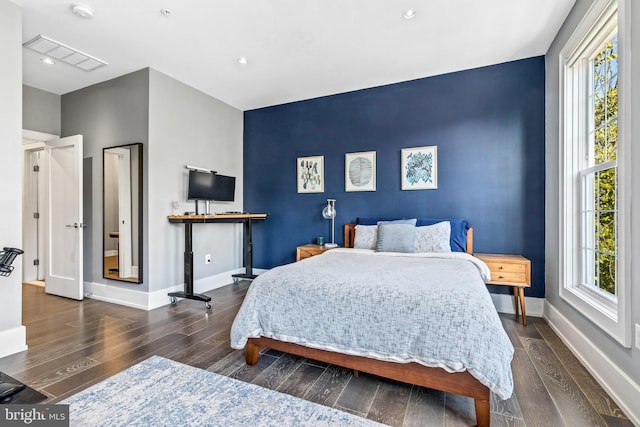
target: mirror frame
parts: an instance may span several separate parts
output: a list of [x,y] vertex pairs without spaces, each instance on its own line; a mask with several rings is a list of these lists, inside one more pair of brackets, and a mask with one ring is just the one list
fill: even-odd
[[[134,284],[141,284],[143,281],[143,143],[132,143],[103,148],[102,193],[103,204],[102,209],[102,277],[109,280],[114,280]],[[132,250],[132,256],[137,255],[138,263],[138,273],[137,277],[129,278],[109,275],[107,270],[106,255],[105,257],[107,238],[105,209],[106,195],[106,155],[109,150],[118,148],[122,149],[136,147],[138,151],[138,159],[137,163],[138,169],[138,182],[135,189],[132,184],[132,191],[137,190],[138,195],[137,199],[132,193],[132,211],[135,203],[137,203],[138,214],[138,218],[131,218],[132,225],[137,224],[138,231],[135,235],[132,229],[132,239],[137,237],[138,243],[138,248],[135,255]]]

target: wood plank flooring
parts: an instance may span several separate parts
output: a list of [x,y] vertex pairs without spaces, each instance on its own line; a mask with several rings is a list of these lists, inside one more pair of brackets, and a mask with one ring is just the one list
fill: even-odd
[[[23,323],[27,328],[28,351],[0,358],[0,371],[12,376],[48,396],[46,403],[54,403],[80,391],[153,355],[157,355],[299,397],[393,426],[467,426],[476,423],[472,399],[383,379],[362,373],[356,379],[350,370],[270,350],[264,350],[256,367],[246,366],[242,352],[229,347],[230,328],[250,283],[242,282],[209,292],[214,307],[208,313],[201,302],[182,300],[175,306],[165,306],[149,312],[89,299],[81,302],[47,295],[41,287],[23,284]],[[542,319],[528,317],[528,327],[524,327],[511,315],[501,315],[502,322],[515,348],[512,366],[516,391],[506,402],[492,397],[491,426],[633,426],[624,414]]]

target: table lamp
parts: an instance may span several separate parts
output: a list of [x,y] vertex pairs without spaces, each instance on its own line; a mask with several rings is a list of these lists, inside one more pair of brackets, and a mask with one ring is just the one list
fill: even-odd
[[334,222],[336,214],[335,204],[336,200],[334,199],[327,199],[327,206],[325,206],[322,212],[323,219],[331,219],[331,243],[325,243],[325,247],[330,248],[334,248],[338,246],[335,242],[335,235],[334,230],[335,232]]

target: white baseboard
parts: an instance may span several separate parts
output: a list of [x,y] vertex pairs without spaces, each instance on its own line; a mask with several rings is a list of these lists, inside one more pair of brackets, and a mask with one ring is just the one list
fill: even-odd
[[23,351],[27,350],[26,339],[26,328],[22,324],[21,326],[3,331],[0,331],[0,358]]
[[[144,310],[151,310],[166,305],[170,304],[169,292],[183,291],[184,287],[182,283],[171,287],[151,292],[150,293],[121,287],[97,283],[93,283],[85,282],[84,291],[86,297],[107,302],[123,305]],[[199,279],[194,281],[194,293],[204,293],[212,290],[232,283],[232,274],[240,273],[244,272],[244,268],[239,268],[234,270],[225,272]],[[254,269],[254,274],[259,274],[266,270]]]
[[98,283],[89,282],[85,282],[84,287],[84,296],[93,299],[144,310],[149,310],[148,305],[148,293],[142,291]]
[[[515,314],[514,295],[502,294],[493,294],[492,292],[491,296],[496,309],[500,313]],[[539,317],[543,317],[544,309],[544,298],[525,297],[525,304],[526,316]]]
[[544,307],[544,316],[550,326],[573,353],[629,418],[634,425],[640,426],[640,386],[595,345],[558,310],[547,302]]
[[104,252],[104,257],[115,256],[119,255],[117,250],[107,250],[105,251]]

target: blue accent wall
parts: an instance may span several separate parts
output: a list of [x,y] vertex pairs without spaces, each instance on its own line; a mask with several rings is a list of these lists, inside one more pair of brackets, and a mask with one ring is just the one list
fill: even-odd
[[[336,198],[336,243],[343,244],[342,225],[354,222],[357,217],[465,217],[474,228],[474,251],[479,252],[523,254],[532,261],[532,288],[525,291],[527,296],[544,297],[545,127],[545,59],[541,56],[486,67],[244,112],[244,210],[270,213],[267,220],[254,226],[254,267],[267,268],[295,261],[296,246],[312,242],[321,235],[330,242],[330,222],[322,218],[321,212],[328,198]],[[401,191],[401,148],[437,145],[438,186],[436,190]],[[345,152],[377,151],[377,192],[345,192]],[[325,173],[325,193],[297,194],[296,159],[300,157],[324,155]],[[506,288],[491,286],[491,292],[504,293]]]

